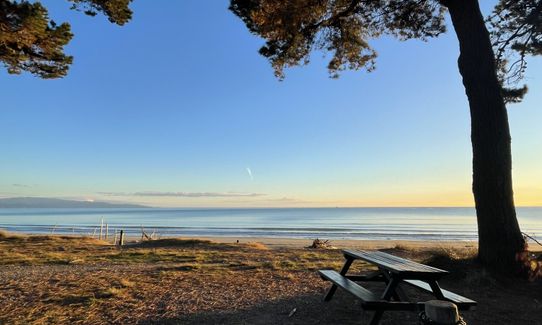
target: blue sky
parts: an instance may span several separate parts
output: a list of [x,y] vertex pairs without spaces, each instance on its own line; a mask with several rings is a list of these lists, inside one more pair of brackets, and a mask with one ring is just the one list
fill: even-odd
[[[311,65],[287,70],[285,80],[280,82],[275,78],[268,62],[256,53],[263,41],[249,34],[241,22],[227,10],[228,1],[134,1],[134,20],[122,28],[111,24],[103,17],[87,17],[68,10],[68,2],[48,0],[51,16],[57,22],[69,20],[76,37],[66,50],[76,58],[67,78],[59,80],[42,80],[27,74],[16,76],[0,71],[3,99],[0,111],[0,196],[40,196],[142,203],[161,206],[472,206],[470,124],[468,106],[457,68],[458,45],[453,31],[426,43],[419,41],[401,42],[388,38],[373,41],[379,55],[375,72],[346,72],[337,80],[328,78],[324,53],[315,53]],[[532,59],[526,76],[530,91],[524,102],[509,108],[512,133],[516,202],[520,205],[542,205],[542,172],[539,166],[542,159],[541,59]]]

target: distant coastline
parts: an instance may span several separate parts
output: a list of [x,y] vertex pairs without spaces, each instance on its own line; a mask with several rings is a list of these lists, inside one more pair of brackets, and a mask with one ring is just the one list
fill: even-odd
[[89,201],[69,200],[52,198],[30,197],[18,197],[14,198],[6,198],[0,199],[0,209],[5,208],[19,208],[23,209],[27,208],[54,209],[64,208],[68,209],[87,208],[101,208],[99,209],[108,208],[149,208],[151,207],[136,204],[114,203],[95,201]]

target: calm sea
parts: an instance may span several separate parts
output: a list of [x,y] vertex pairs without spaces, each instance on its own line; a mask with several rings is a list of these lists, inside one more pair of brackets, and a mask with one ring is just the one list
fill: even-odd
[[[96,232],[102,218],[108,225],[110,232],[122,229],[129,234],[140,235],[142,226],[147,233],[154,232],[162,236],[208,236],[305,238],[399,240],[477,240],[475,212],[473,208],[284,208],[282,209],[0,209],[0,229],[16,232],[36,233],[89,234]],[[519,221],[523,231],[542,240],[542,207],[519,207],[517,211]]]

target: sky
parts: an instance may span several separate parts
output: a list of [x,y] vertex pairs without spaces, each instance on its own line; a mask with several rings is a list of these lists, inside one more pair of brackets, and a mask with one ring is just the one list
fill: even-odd
[[[403,42],[390,38],[375,40],[371,43],[379,55],[375,72],[347,71],[338,79],[329,78],[325,53],[314,53],[310,65],[288,69],[284,82],[276,79],[268,61],[257,53],[263,41],[248,32],[240,20],[227,10],[228,1],[135,1],[132,6],[134,17],[130,23],[122,27],[111,24],[102,16],[90,17],[68,10],[69,2],[46,0],[52,18],[58,22],[69,20],[76,37],[65,50],[76,58],[68,76],[58,80],[42,80],[29,74],[11,75],[0,69],[1,108],[0,112],[0,197],[32,196],[136,203],[165,207],[472,206],[472,155],[468,104],[457,68],[458,45],[453,30],[426,43],[418,40]],[[530,90],[523,103],[509,106],[513,151],[513,173],[516,205],[542,205],[542,108],[542,58],[530,59],[526,81]],[[489,14],[491,1],[484,2],[484,13]]]

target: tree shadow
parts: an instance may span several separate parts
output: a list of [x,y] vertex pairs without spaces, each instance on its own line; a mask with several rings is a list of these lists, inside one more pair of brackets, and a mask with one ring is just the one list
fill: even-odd
[[[323,294],[303,295],[290,298],[270,301],[264,304],[255,305],[249,308],[234,310],[218,310],[208,311],[176,317],[150,318],[143,320],[138,324],[268,324],[365,324],[369,322],[373,312],[363,312],[360,306],[360,302],[347,293],[338,291],[333,299],[329,302],[323,302]],[[418,317],[416,313],[408,312],[390,312],[385,314],[380,324],[384,325],[417,324]]]

